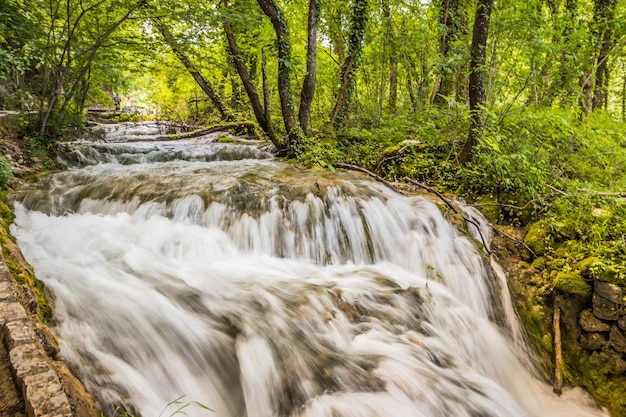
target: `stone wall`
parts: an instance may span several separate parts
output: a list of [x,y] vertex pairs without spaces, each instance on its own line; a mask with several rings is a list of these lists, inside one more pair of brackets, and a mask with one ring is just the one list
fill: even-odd
[[[0,261],[0,341],[8,352],[9,368],[19,395],[23,398],[25,414],[29,417],[92,417],[98,414],[80,384],[67,370],[63,363],[52,359],[58,352],[58,348],[48,328],[29,312],[24,307],[19,301],[19,286],[15,283],[4,262]],[[0,377],[8,378],[7,374]]]
[[624,290],[620,287],[611,283],[595,280],[593,289],[592,302],[592,309],[583,310],[579,318],[579,324],[582,331],[580,335],[579,342],[582,347],[593,354],[593,352],[602,352],[609,355],[613,364],[615,375],[626,375],[626,312],[624,296]]

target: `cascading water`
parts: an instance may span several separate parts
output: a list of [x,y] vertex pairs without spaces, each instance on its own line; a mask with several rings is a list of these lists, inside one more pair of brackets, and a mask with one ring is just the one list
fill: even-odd
[[[297,169],[272,159],[269,154],[252,145],[218,143],[212,135],[191,140],[159,142],[152,136],[132,133],[140,142],[127,142],[116,126],[117,142],[68,144],[64,160],[73,168],[48,177],[17,197],[16,218],[12,231],[29,261],[55,297],[55,331],[61,343],[62,354],[104,410],[122,404],[143,416],[158,416],[168,402],[182,396],[213,408],[216,416],[232,417],[307,416],[391,416],[468,417],[547,416],[599,416],[604,414],[579,400],[558,399],[540,379],[523,347],[508,300],[499,300],[504,290],[475,246],[444,219],[436,205],[421,197],[404,197],[353,174]],[[191,407],[184,409],[189,415],[207,415],[207,410]]]

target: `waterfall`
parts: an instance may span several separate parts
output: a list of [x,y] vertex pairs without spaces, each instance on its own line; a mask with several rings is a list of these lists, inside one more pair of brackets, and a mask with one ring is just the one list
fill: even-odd
[[431,417],[604,416],[576,392],[566,399],[554,396],[525,350],[506,286],[477,246],[448,223],[436,205],[423,197],[404,197],[353,173],[298,169],[274,159],[255,144],[220,143],[215,135],[182,141],[157,141],[158,127],[137,125],[132,141],[123,140],[117,128],[115,141],[68,143],[61,157],[71,168],[48,177],[16,196],[16,218],[12,230],[25,256],[54,297],[54,331],[61,343],[61,354],[104,411],[121,404],[142,417],[159,416],[167,403],[181,396],[213,408],[214,414],[195,406],[184,409],[187,414],[232,417],[426,416]]

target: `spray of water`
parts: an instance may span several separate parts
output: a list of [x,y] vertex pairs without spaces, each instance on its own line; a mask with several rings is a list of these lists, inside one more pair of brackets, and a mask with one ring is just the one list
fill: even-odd
[[[167,402],[182,395],[216,409],[216,415],[257,417],[482,416],[599,416],[604,414],[581,400],[559,399],[541,379],[525,349],[505,285],[476,246],[450,226],[434,204],[420,197],[403,197],[353,175],[298,170],[270,159],[255,147],[216,144],[214,136],[184,143],[146,141],[133,143],[75,144],[65,157],[75,168],[50,177],[19,197],[13,231],[26,257],[54,295],[56,332],[62,345],[62,354],[105,410],[121,403],[143,416],[157,416]],[[188,408],[188,414],[204,415],[207,411]],[[231,155],[227,160],[215,157],[220,151]],[[160,157],[145,157],[156,149]]]

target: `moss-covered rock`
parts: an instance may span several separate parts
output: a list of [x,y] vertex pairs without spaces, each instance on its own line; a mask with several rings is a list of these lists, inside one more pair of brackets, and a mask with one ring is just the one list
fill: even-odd
[[583,276],[588,277],[593,277],[594,272],[597,266],[601,264],[601,260],[596,256],[593,256],[585,258],[576,264],[577,269]]
[[553,281],[554,288],[564,293],[579,295],[585,297],[591,296],[591,287],[578,272],[572,271],[563,271],[557,273]]
[[544,255],[551,250],[554,243],[554,241],[546,222],[544,221],[540,221],[531,225],[529,230],[524,239],[524,243],[534,252],[535,256],[540,256]]
[[502,212],[501,207],[494,199],[486,196],[483,196],[477,200],[474,204],[475,207],[479,208],[480,212],[492,223],[498,223],[501,219]]

